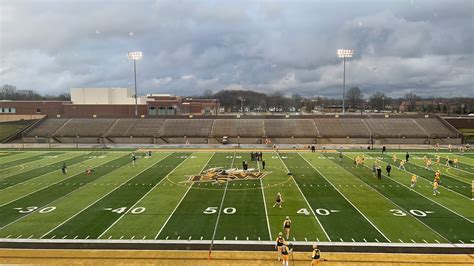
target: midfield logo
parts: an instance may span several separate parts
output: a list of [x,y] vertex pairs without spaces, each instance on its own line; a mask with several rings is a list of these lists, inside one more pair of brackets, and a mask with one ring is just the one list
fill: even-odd
[[204,171],[202,174],[190,176],[189,181],[194,182],[226,182],[234,180],[254,180],[259,179],[264,177],[268,172],[260,172],[259,170],[251,168],[245,171],[243,170],[232,168],[234,169],[225,169],[221,167],[213,168]]

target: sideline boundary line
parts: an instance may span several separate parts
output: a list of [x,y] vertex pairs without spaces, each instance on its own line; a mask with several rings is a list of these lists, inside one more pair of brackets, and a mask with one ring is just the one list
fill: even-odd
[[[188,193],[191,189],[194,184],[192,183],[191,183],[186,191],[183,195],[179,202],[176,205],[174,209],[170,215],[168,217],[164,223],[161,227],[157,234],[155,235],[154,239],[157,240],[162,231],[166,226],[168,222],[174,214],[175,212],[181,204],[184,199]],[[213,153],[209,158],[202,168],[200,172],[201,173],[203,172],[206,167],[209,163],[210,160],[214,157],[215,153]],[[169,180],[168,177],[167,180]]]
[[[321,223],[317,217],[312,207],[304,195],[299,186],[294,179],[292,175],[291,174],[291,179],[292,179],[295,185],[298,189],[298,190],[305,201],[308,207],[311,211],[316,220],[327,238],[330,241],[332,241]],[[290,172],[284,161],[282,159],[279,152],[276,152],[283,165],[288,173]]]

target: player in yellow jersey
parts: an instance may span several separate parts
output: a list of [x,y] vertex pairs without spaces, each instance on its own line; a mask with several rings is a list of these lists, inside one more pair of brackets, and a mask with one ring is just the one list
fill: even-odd
[[459,169],[459,163],[458,165],[459,161],[458,158],[454,158],[453,161],[453,167]]
[[427,159],[425,163],[425,168],[429,170],[433,170],[432,167],[432,163],[431,159]]
[[411,178],[411,183],[410,188],[414,188],[416,186],[417,180],[417,175],[413,174]]
[[313,247],[313,249],[311,257],[312,260],[311,265],[312,266],[320,265],[320,259],[321,253],[320,255],[320,250],[318,249],[316,244],[314,244]]
[[279,232],[278,236],[275,241],[276,241],[275,248],[277,251],[277,256],[279,262],[280,260],[282,248],[283,244],[284,246],[285,241],[282,235],[282,232]]
[[439,184],[441,184],[441,179],[440,181],[441,174],[439,170],[438,169],[435,173],[434,183],[435,182]]
[[291,225],[292,221],[290,220],[289,216],[286,216],[286,218],[283,223],[283,228],[285,232],[286,239],[289,239]]
[[440,193],[438,190],[439,186],[438,182],[433,182],[433,195],[441,194]]
[[436,165],[438,165],[439,167],[441,159],[440,156],[437,155],[436,158]]
[[399,167],[398,166],[399,170],[406,170],[404,164],[405,166],[405,161],[404,160],[400,160]]
[[396,163],[397,159],[397,155],[395,153],[392,157],[393,162]]

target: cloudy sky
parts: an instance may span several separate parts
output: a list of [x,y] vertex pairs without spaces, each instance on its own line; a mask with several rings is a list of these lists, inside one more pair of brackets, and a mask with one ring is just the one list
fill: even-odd
[[56,94],[68,92],[70,87],[133,87],[133,63],[127,60],[126,52],[137,50],[143,51],[143,58],[137,65],[139,93],[173,93],[179,95],[200,95],[206,88],[216,92],[223,89],[250,89],[268,93],[279,91],[288,94],[296,92],[306,96],[339,96],[341,91],[343,66],[336,54],[337,48],[354,48],[355,56],[346,63],[346,82],[348,87],[359,86],[366,96],[378,90],[395,97],[411,92],[424,96],[474,96],[474,0],[379,0],[349,1],[335,0],[319,1],[289,0],[285,1],[225,0],[194,1],[190,0],[153,1],[95,0],[38,0],[34,1],[14,0],[0,0],[0,84],[11,84],[20,89],[34,89],[41,93]]

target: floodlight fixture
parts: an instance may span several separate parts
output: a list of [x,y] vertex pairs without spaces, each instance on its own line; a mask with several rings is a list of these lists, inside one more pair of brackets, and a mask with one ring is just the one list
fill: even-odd
[[142,57],[142,52],[140,51],[136,51],[134,52],[128,52],[127,55],[128,59],[133,60],[140,60]]
[[338,49],[337,52],[337,54],[339,58],[343,58],[343,87],[342,106],[342,113],[344,116],[345,112],[345,66],[346,58],[352,58],[354,51],[353,49]]
[[338,57],[343,58],[351,58],[353,56],[354,50],[352,49],[338,49],[337,52]]
[[140,51],[135,51],[133,52],[129,52],[128,51],[127,56],[129,60],[133,60],[134,64],[134,74],[135,88],[135,92],[134,96],[135,100],[135,117],[138,117],[138,110],[137,91],[137,87],[136,68],[136,60],[140,60],[142,57],[142,52]]

